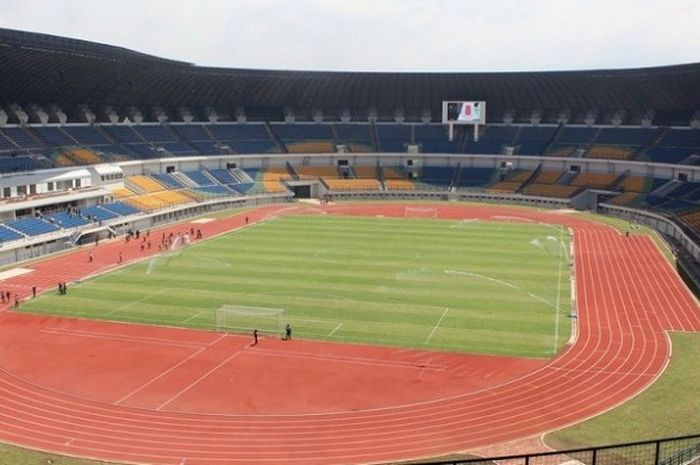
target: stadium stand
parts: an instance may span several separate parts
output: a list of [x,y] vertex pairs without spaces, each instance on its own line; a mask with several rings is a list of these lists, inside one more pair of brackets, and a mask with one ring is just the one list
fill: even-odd
[[458,178],[457,187],[463,188],[486,187],[492,180],[495,174],[495,170],[491,168],[474,168],[471,167],[467,168],[462,168],[458,174]]
[[452,167],[436,167],[426,166],[421,169],[418,180],[420,183],[428,188],[439,188],[446,189],[450,187],[455,175],[456,168]]
[[59,229],[57,226],[40,218],[28,217],[19,219],[6,223],[7,227],[29,236],[34,236],[54,232]]
[[406,145],[411,143],[412,139],[410,125],[394,124],[376,124],[376,129],[379,147],[379,151],[390,152],[406,152]]

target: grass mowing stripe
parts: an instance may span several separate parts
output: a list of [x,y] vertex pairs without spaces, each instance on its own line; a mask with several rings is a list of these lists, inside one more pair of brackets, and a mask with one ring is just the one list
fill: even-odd
[[210,328],[215,325],[215,310],[225,304],[285,308],[285,318],[293,324],[297,335],[322,339],[542,357],[551,356],[552,340],[561,347],[558,331],[552,312],[570,313],[566,307],[557,303],[567,302],[571,287],[562,285],[569,277],[570,269],[562,265],[562,248],[569,235],[547,225],[531,224],[470,222],[468,226],[445,220],[289,216],[259,223],[191,246],[172,259],[154,264],[143,262],[85,281],[72,289],[69,296],[41,296],[23,307],[30,311],[108,318]]

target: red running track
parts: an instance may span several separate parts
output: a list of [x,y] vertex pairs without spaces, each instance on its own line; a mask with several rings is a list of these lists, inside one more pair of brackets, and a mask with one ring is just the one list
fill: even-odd
[[[574,423],[611,408],[645,389],[663,371],[671,352],[666,331],[700,331],[700,313],[696,302],[651,240],[645,237],[625,237],[608,227],[556,213],[534,212],[515,208],[438,205],[439,218],[477,218],[500,221],[536,221],[568,225],[574,232],[579,335],[575,343],[553,360],[517,378],[479,390],[466,388],[463,393],[391,406],[350,411],[277,414],[233,414],[219,415],[141,408],[100,400],[90,400],[33,384],[18,376],[18,367],[0,370],[0,440],[65,454],[139,463],[168,464],[302,464],[363,463],[423,456],[468,449],[536,434]],[[87,263],[87,250],[30,266],[36,271],[1,283],[25,295],[32,284],[51,289],[59,279],[70,281],[114,265],[117,251],[122,250],[126,261],[142,255],[137,245],[115,242],[98,246],[94,263]],[[399,204],[331,205],[323,210],[333,214],[403,216],[404,207]],[[243,214],[239,216],[201,225],[205,237],[243,225]],[[272,206],[247,213],[252,221],[276,214],[300,212],[317,213],[318,209]],[[184,335],[179,344],[206,342],[212,333],[180,330]],[[41,318],[27,315],[7,315],[0,319],[0,335],[11,330],[11,318]],[[158,338],[163,328],[136,327],[147,337]],[[48,369],[38,364],[38,371]]]

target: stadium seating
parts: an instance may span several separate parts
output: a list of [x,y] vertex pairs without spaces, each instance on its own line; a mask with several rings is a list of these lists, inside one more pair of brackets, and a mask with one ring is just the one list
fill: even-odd
[[4,225],[0,224],[0,243],[4,242],[8,242],[23,238],[24,236],[18,232],[8,228]]
[[81,209],[81,213],[84,217],[92,219],[96,221],[106,221],[115,218],[119,216],[118,214],[103,208],[99,206],[89,206]]
[[93,126],[66,126],[62,129],[81,145],[86,146],[109,144],[110,142],[106,137]]
[[7,139],[12,141],[20,148],[25,149],[29,149],[43,147],[44,145],[39,139],[39,138],[29,133],[27,129],[18,127],[7,127],[5,128],[0,128],[0,130]]
[[370,178],[377,179],[377,168],[374,166],[354,166],[353,169],[354,173],[357,178]]
[[489,187],[489,190],[500,192],[516,192],[521,188],[524,183],[532,177],[534,170],[519,170],[512,170],[504,176],[502,180]]
[[59,212],[45,215],[45,218],[49,219],[49,221],[62,228],[68,228],[81,226],[89,223],[86,219],[79,215],[66,212]]
[[198,187],[212,186],[216,185],[215,180],[206,175],[203,171],[187,171],[182,173],[184,175],[188,178]]
[[368,179],[349,179],[327,178],[322,178],[323,182],[330,190],[337,191],[362,190],[363,191],[374,191],[379,190],[380,186],[378,180]]
[[441,125],[429,124],[418,124],[414,129],[415,143],[420,145],[422,153],[456,153],[459,146],[459,139],[456,133],[451,143],[448,139],[448,134],[445,127]]
[[306,141],[302,142],[286,143],[286,147],[290,153],[332,153],[336,152],[335,142],[329,141]]
[[426,186],[447,188],[451,185],[455,172],[455,167],[423,167],[420,173],[418,181]]
[[586,156],[590,158],[617,159],[624,160],[632,158],[635,149],[630,147],[625,147],[605,145],[594,145],[588,149]]
[[370,152],[374,151],[371,133],[371,126],[367,123],[347,123],[343,124],[332,124],[333,128],[337,136],[339,143],[347,146],[351,152]]
[[[122,202],[118,201],[101,205],[100,207],[111,212],[116,214],[120,216],[127,216],[135,214],[140,213],[140,210]],[[83,215],[85,212],[83,209]]]
[[34,236],[54,232],[60,228],[49,222],[39,218],[29,217],[5,223],[10,228],[30,236]]
[[602,189],[610,188],[615,181],[620,177],[616,174],[594,173],[579,173],[572,181],[569,185],[575,186]]
[[144,143],[145,141],[133,130],[131,126],[123,125],[105,125],[101,127],[114,140],[119,143],[136,144]]
[[49,145],[58,147],[75,146],[79,144],[60,128],[51,126],[37,126],[32,128],[40,138],[46,141]]
[[150,193],[162,191],[165,189],[162,185],[157,182],[154,178],[147,176],[139,175],[134,176],[130,176],[126,178],[127,182],[132,184],[145,193]]
[[411,126],[398,124],[377,124],[376,127],[379,145],[379,151],[390,152],[406,152],[406,145],[411,143]]
[[169,189],[176,189],[186,187],[183,183],[171,174],[169,173],[165,173],[161,174],[153,174],[152,177],[162,186]]
[[471,167],[467,168],[462,168],[459,173],[458,178],[458,187],[464,188],[483,187],[490,183],[495,174],[495,170],[491,168],[476,168]]
[[312,178],[317,177],[336,178],[340,177],[337,168],[334,166],[320,166],[316,167],[308,166],[300,166],[294,168],[295,171],[300,178]]

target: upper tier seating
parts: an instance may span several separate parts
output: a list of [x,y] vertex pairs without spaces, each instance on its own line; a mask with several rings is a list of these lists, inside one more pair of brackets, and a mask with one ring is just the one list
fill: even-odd
[[145,142],[132,128],[131,126],[123,125],[105,125],[101,128],[109,134],[112,139],[119,143],[139,144]]
[[84,146],[110,144],[111,142],[100,132],[94,126],[66,126],[62,129],[79,143]]
[[59,127],[47,126],[38,126],[32,128],[37,134],[51,146],[75,146],[79,144],[74,140]]
[[213,140],[209,135],[206,130],[202,124],[186,124],[182,125],[178,124],[179,125],[170,125],[171,129],[179,135],[185,140],[190,142],[197,141],[209,141]]
[[0,128],[0,131],[10,140],[11,140],[21,148],[26,149],[38,148],[44,146],[44,145],[39,139],[31,134],[27,129],[19,127],[9,127],[5,128]]
[[145,141],[154,143],[177,142],[177,141],[163,125],[136,125],[132,127]]
[[459,146],[459,142],[458,131],[455,131],[452,143],[448,139],[448,133],[446,128],[442,125],[428,124],[415,125],[414,131],[415,137],[415,143],[420,145],[422,153],[456,153]]
[[405,146],[411,142],[411,126],[399,124],[376,124],[376,128],[379,144],[379,150],[385,152],[405,152],[406,150]]
[[424,166],[421,170],[419,181],[423,184],[434,186],[447,187],[451,185],[455,172],[455,167],[443,167],[445,166],[436,167]]
[[654,136],[657,130],[648,128],[602,128],[594,142],[597,144],[606,145],[616,145],[639,146],[647,145]]
[[476,168],[470,167],[460,169],[458,187],[483,187],[489,184],[495,173],[495,170],[491,168]]
[[562,129],[557,139],[561,143],[586,145],[592,141],[599,132],[599,128],[585,127],[571,127],[567,126]]

